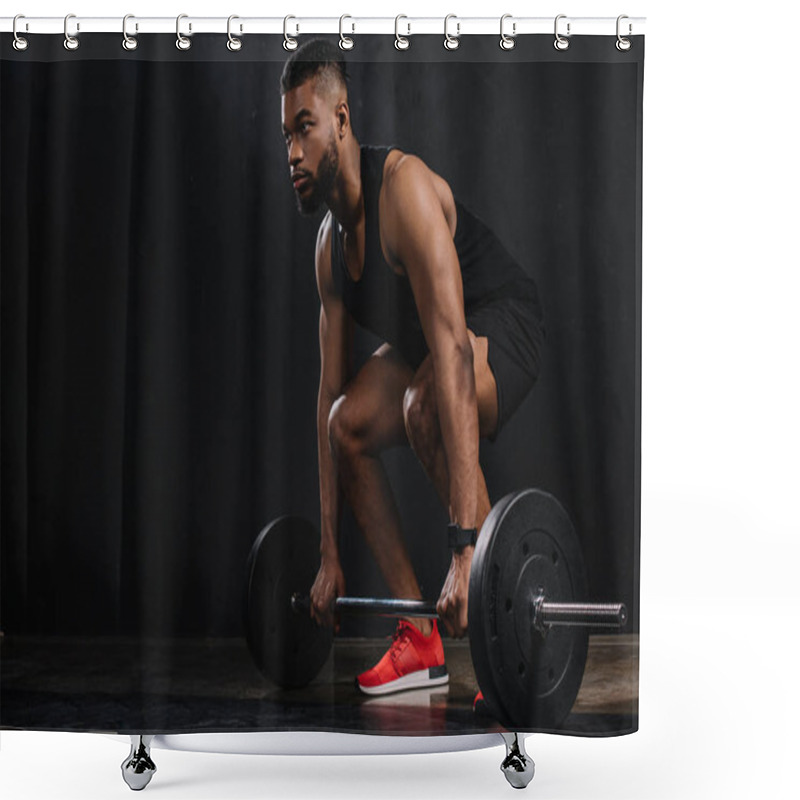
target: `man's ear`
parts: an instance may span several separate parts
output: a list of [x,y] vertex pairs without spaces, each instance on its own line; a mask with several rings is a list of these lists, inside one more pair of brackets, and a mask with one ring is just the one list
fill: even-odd
[[346,102],[342,101],[337,105],[336,114],[339,135],[342,139],[350,125],[349,108]]

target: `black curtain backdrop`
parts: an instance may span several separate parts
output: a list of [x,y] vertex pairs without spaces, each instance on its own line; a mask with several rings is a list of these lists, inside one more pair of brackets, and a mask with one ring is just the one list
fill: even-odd
[[[197,36],[190,52],[177,52],[172,35],[147,36],[132,54],[121,49],[118,35],[85,35],[76,54],[66,52],[59,37],[32,36],[28,53],[16,53],[7,34],[0,36],[0,142],[2,149],[2,628],[13,633],[240,636],[245,559],[260,527],[282,513],[319,517],[315,411],[319,371],[317,298],[313,255],[318,223],[297,213],[280,128],[279,76],[286,55],[277,36],[246,37],[241,53],[228,53],[223,35]],[[611,37],[576,37],[565,54],[554,50],[551,37],[521,37],[513,52],[500,51],[496,36],[465,37],[458,51],[446,52],[439,37],[415,37],[408,53],[397,53],[391,36],[361,36],[348,57],[353,125],[361,143],[393,144],[418,155],[449,182],[456,196],[489,224],[539,284],[548,330],[544,368],[538,384],[494,443],[483,442],[481,456],[492,501],[515,489],[534,484],[556,494],[571,514],[584,548],[592,598],[624,600],[638,629],[641,101],[643,40],[629,53],[618,53]],[[445,539],[446,515],[410,450],[397,449],[386,456],[423,592],[435,600],[450,561]],[[381,594],[386,591],[351,517],[345,514],[341,544],[349,594]],[[385,631],[386,621],[349,621],[345,633]],[[361,333],[357,359],[364,359],[378,342]]]

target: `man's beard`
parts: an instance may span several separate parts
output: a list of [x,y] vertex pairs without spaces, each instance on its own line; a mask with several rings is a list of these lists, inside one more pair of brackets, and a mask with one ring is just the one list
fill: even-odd
[[311,187],[310,192],[303,196],[296,194],[297,205],[301,214],[312,215],[317,212],[333,188],[339,167],[339,160],[336,148],[334,135],[332,133],[328,146],[319,163],[316,177],[310,181]]

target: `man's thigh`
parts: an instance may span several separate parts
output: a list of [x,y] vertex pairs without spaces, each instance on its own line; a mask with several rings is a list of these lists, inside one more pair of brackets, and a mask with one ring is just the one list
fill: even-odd
[[[484,337],[476,337],[472,331],[468,329],[469,336],[473,351],[473,362],[480,433],[481,437],[492,436],[497,426],[498,416],[498,396],[495,378],[488,361],[488,339]],[[432,357],[429,353],[413,377],[410,388],[423,390],[427,397],[435,402],[435,387]]]
[[351,433],[368,444],[368,449],[378,451],[389,447],[407,443],[403,412],[403,397],[415,373],[396,350],[387,344],[383,344],[367,360],[344,389],[342,396],[337,402],[342,404],[340,412],[345,414],[347,426]]

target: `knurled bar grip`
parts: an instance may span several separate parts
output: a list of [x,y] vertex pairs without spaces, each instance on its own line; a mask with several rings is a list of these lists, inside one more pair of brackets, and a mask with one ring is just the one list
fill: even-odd
[[[627,620],[627,612],[625,604],[575,603],[558,603],[536,598],[534,602],[535,616],[534,625],[555,626],[553,625],[616,628],[624,626]],[[423,600],[385,599],[363,597],[338,597],[335,603],[337,610],[355,613],[392,617],[410,617],[439,619],[435,604]],[[291,601],[293,610],[308,613],[310,606],[309,597],[294,593]]]

